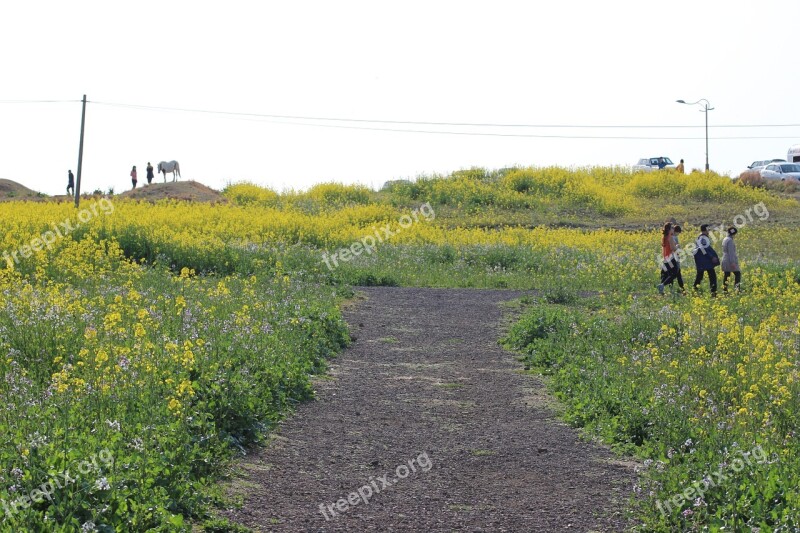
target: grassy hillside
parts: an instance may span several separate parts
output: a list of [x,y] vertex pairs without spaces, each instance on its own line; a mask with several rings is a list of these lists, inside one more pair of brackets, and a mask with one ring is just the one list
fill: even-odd
[[[231,185],[223,192],[226,202],[140,201],[125,197],[85,199],[78,212],[70,203],[7,202],[0,216],[0,391],[10,402],[1,421],[0,501],[15,502],[8,524],[13,528],[74,530],[90,523],[108,530],[185,530],[206,520],[216,478],[233,451],[254,442],[292,406],[311,395],[310,379],[348,340],[337,306],[350,284],[525,288],[538,290],[529,310],[505,342],[521,352],[528,367],[551,376],[551,386],[567,406],[566,419],[620,448],[652,461],[634,506],[649,530],[760,527],[764,530],[797,527],[799,450],[795,438],[800,390],[797,379],[800,258],[797,201],[773,191],[742,186],[717,175],[634,174],[622,169],[520,169],[489,171],[477,169],[395,183],[384,191],[334,184],[280,193],[250,184]],[[657,297],[659,228],[670,217],[686,226],[685,243],[693,238],[698,224],[742,225],[737,239],[746,289],[712,301],[706,295]],[[726,462],[746,457],[737,450],[762,455],[726,483],[705,490],[701,501],[678,502],[665,514],[659,504]],[[58,491],[58,498],[19,502],[53,477],[93,458],[101,458],[86,475]]]

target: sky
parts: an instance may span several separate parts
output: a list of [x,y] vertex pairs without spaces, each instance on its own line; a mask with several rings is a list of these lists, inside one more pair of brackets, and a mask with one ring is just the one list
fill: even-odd
[[4,2],[0,10],[5,29],[0,33],[0,175],[47,194],[64,194],[68,170],[77,171],[82,95],[88,96],[81,190],[128,190],[131,166],[137,165],[141,187],[147,162],[179,160],[183,177],[219,189],[232,182],[248,181],[276,189],[304,189],[321,182],[359,183],[378,189],[389,179],[408,179],[473,167],[634,165],[639,158],[664,155],[698,170],[705,166],[705,116],[701,105],[681,105],[675,100],[708,100],[710,169],[735,176],[754,160],[785,157],[789,146],[800,143],[800,77],[797,35],[800,1],[672,1],[668,2],[562,0],[558,2],[439,0],[414,1],[185,1],[75,2]]

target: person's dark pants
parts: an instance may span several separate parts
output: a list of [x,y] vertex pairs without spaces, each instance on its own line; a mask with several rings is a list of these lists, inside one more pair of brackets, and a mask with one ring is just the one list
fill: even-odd
[[724,272],[723,281],[723,291],[728,291],[727,283],[730,276],[732,273],[734,276],[734,288],[738,289],[740,285],[741,279],[741,271],[736,271],[732,272]]
[[676,278],[676,271],[675,264],[670,261],[666,261],[662,263],[661,276],[661,284],[666,286],[672,283]]
[[684,289],[684,281],[682,277],[681,269],[679,264],[676,264],[675,269],[675,278],[681,291],[685,290]]
[[698,269],[695,280],[693,286],[696,290],[703,281],[704,273],[707,272],[709,278],[711,293],[712,295],[716,295],[717,289],[717,277],[716,272],[714,268],[710,269]]
[[672,261],[664,261],[661,272],[661,284],[665,286],[670,285],[673,281],[677,280],[679,288],[684,291],[684,284],[679,263]]

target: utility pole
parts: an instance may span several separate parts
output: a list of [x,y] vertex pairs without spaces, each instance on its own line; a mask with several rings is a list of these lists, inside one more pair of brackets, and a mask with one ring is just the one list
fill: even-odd
[[706,148],[705,152],[706,157],[705,166],[705,172],[708,173],[709,171],[709,163],[708,156],[709,158],[708,147],[708,117],[709,105],[707,101],[704,106],[705,118],[705,132]]
[[75,207],[78,208],[80,200],[81,183],[82,163],[85,122],[86,100],[86,96],[84,93],[82,101],[82,111],[81,126],[79,148],[79,156],[77,170],[77,175],[75,187]]
[[708,112],[714,109],[706,99],[701,99],[695,102],[687,102],[681,99],[675,101],[678,103],[690,105],[702,105],[702,110],[700,111],[705,113],[705,155],[706,159],[705,164],[705,170],[707,174],[709,172],[708,151],[709,142],[708,135]]

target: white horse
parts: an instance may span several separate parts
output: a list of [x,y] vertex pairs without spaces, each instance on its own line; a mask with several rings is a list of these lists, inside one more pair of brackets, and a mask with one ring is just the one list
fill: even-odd
[[158,172],[163,173],[164,177],[164,181],[166,184],[166,173],[171,172],[173,173],[173,182],[176,181],[176,172],[178,178],[181,177],[180,171],[180,167],[178,162],[174,160],[167,162],[163,161],[159,162],[158,167]]

